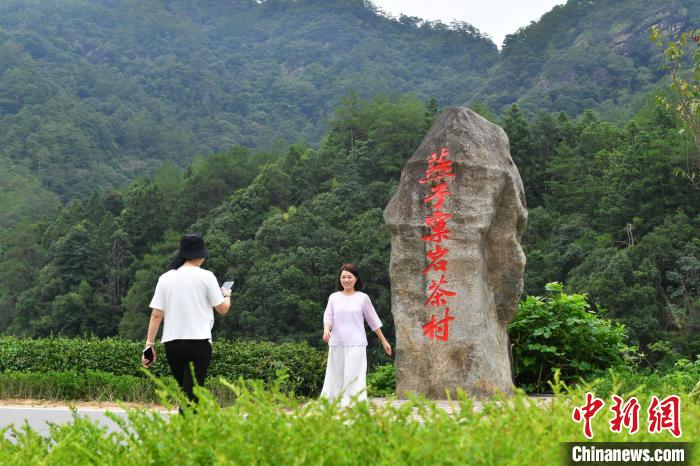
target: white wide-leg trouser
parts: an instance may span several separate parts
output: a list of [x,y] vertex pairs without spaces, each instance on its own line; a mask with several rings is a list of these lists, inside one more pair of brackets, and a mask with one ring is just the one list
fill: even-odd
[[341,396],[341,406],[349,406],[352,398],[356,396],[356,400],[363,401],[367,399],[366,388],[366,375],[367,369],[366,346],[329,346],[328,359],[324,383],[321,396],[333,400]]

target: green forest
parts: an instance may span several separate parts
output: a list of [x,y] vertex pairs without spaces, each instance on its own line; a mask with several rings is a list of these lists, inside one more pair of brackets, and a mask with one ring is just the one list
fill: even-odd
[[[50,202],[88,196],[98,188],[120,186],[143,173],[151,173],[166,159],[185,169],[195,157],[237,146],[272,148],[277,142],[318,144],[338,102],[351,86],[366,97],[384,94],[412,92],[454,103],[465,102],[498,58],[497,46],[469,25],[417,24],[378,16],[372,4],[364,0],[255,1],[251,0],[196,2],[183,0],[173,1],[3,0],[0,4],[0,116],[0,159],[39,180]],[[40,215],[46,211],[28,198],[25,202]]]
[[[150,299],[158,277],[166,269],[184,232],[203,232],[211,257],[204,265],[220,279],[235,279],[231,314],[217,320],[215,338],[306,343],[321,348],[321,316],[341,262],[358,263],[389,340],[393,341],[388,270],[390,243],[381,213],[398,185],[400,172],[443,107],[465,103],[504,128],[525,188],[530,220],[522,243],[527,257],[524,297],[544,295],[548,283],[561,282],[566,292],[585,294],[595,314],[623,325],[624,340],[650,367],[672,367],[679,359],[695,360],[700,353],[700,193],[694,173],[700,153],[677,106],[662,48],[649,39],[649,28],[657,24],[668,37],[700,21],[700,7],[691,1],[672,0],[652,7],[641,1],[589,2],[571,0],[506,39],[502,50],[471,25],[423,22],[417,18],[387,18],[367,0],[234,1],[0,1],[0,306],[0,333],[25,337],[78,336],[145,338]],[[370,338],[370,361],[380,361],[381,351]]]
[[[295,144],[279,154],[239,148],[199,158],[183,172],[167,163],[152,177],[141,177],[122,191],[106,190],[68,204],[56,216],[37,223],[24,222],[4,236],[0,268],[2,328],[13,335],[94,335],[143,339],[154,285],[174,255],[182,230],[203,232],[212,256],[205,264],[216,276],[235,279],[234,312],[214,326],[219,337],[320,343],[320,317],[340,262],[353,261],[363,270],[370,294],[391,335],[388,234],[381,213],[397,185],[401,169],[436,115],[418,98],[410,96],[364,100],[352,95],[344,99],[319,150]],[[645,347],[665,341],[671,351],[689,358],[700,352],[698,308],[700,194],[690,181],[673,171],[684,164],[688,145],[672,112],[652,100],[624,126],[601,121],[589,112],[575,122],[563,114],[542,113],[530,122],[512,105],[499,120],[510,136],[513,157],[520,168],[527,191],[530,215],[523,243],[528,261],[525,278],[525,294],[542,294],[546,282],[563,281],[570,290],[586,293],[602,312],[627,326],[631,341]]]
[[649,28],[655,24],[672,34],[700,23],[700,7],[693,0],[668,0],[652,5],[643,0],[592,1],[572,0],[546,13],[541,20],[507,36],[500,53],[494,43],[470,24],[431,22],[412,17],[389,18],[368,0],[199,0],[3,0],[0,5],[0,207],[4,208],[0,228],[55,212],[60,205],[104,188],[118,188],[144,174],[152,175],[164,161],[171,161],[184,170],[197,156],[225,151],[236,146],[268,150],[280,144],[300,143],[317,149],[342,98],[352,90],[364,99],[413,93],[425,102],[434,97],[440,106],[462,105],[483,106],[499,115],[516,102],[530,119],[542,110],[577,116],[592,108],[607,120],[624,121],[633,115],[664,78],[661,51],[648,40]]

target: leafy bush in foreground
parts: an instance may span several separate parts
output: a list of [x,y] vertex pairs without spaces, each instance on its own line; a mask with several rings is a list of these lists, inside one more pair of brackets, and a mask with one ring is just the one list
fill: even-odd
[[[238,399],[234,405],[222,409],[206,390],[199,390],[201,402],[196,412],[186,405],[184,416],[162,414],[141,409],[128,411],[127,419],[111,416],[123,431],[108,433],[85,418],[76,418],[72,424],[53,425],[49,438],[43,438],[28,428],[0,431],[0,464],[99,464],[122,465],[145,464],[161,465],[178,464],[317,464],[332,465],[385,464],[548,465],[561,463],[562,447],[560,442],[583,441],[582,425],[571,421],[572,408],[584,405],[585,389],[565,390],[560,383],[554,389],[556,395],[550,403],[535,403],[521,392],[506,402],[500,399],[485,403],[481,412],[474,412],[472,400],[462,395],[454,403],[456,414],[449,414],[429,401],[415,398],[400,406],[371,407],[363,402],[348,410],[321,400],[303,403],[281,392],[278,385],[267,391],[261,382],[228,385]],[[652,434],[642,427],[636,434],[609,432],[609,413],[601,411],[593,420],[594,441],[623,442],[676,441],[668,431]],[[700,405],[683,395],[681,399],[684,433],[679,441],[691,441],[700,435]],[[178,392],[164,392],[164,398],[181,398]],[[639,396],[641,406],[648,406],[649,397]]]
[[558,283],[548,283],[545,288],[549,293],[548,297],[529,296],[519,304],[519,310],[509,327],[509,332],[512,344],[516,385],[529,392],[547,390],[547,381],[553,378],[555,370],[559,370],[563,381],[567,383],[577,382],[580,378],[589,379],[593,372],[622,364],[625,337],[624,326],[599,317],[592,311],[583,294],[567,294],[562,291],[562,285]]
[[393,364],[386,364],[377,367],[367,374],[367,382],[368,396],[376,396],[381,397],[394,395],[396,390],[395,369]]

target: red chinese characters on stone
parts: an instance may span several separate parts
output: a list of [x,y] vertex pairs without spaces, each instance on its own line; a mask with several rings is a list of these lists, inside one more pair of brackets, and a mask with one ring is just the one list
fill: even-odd
[[583,431],[585,436],[590,439],[593,437],[591,424],[591,420],[604,405],[603,400],[595,397],[592,393],[588,392],[586,395],[586,404],[582,407],[577,407],[573,410],[572,417],[574,421],[578,423],[584,420],[584,427]]
[[[427,161],[428,165],[424,179],[419,180],[420,184],[430,183],[429,192],[423,199],[423,203],[428,205],[432,210],[425,220],[425,224],[430,228],[430,234],[421,236],[421,240],[432,243],[436,243],[433,249],[426,251],[426,257],[428,264],[422,272],[424,276],[432,271],[441,272],[439,280],[433,280],[429,287],[430,295],[423,305],[441,307],[447,304],[447,298],[454,297],[457,293],[446,288],[447,282],[445,274],[448,268],[447,256],[449,249],[442,246],[443,241],[449,239],[451,233],[447,226],[447,221],[452,218],[452,214],[442,211],[446,198],[452,194],[446,181],[456,176],[452,172],[452,162],[448,158],[449,154],[446,148],[440,148],[431,154]],[[443,341],[447,341],[449,337],[449,323],[456,319],[449,315],[449,308],[445,307],[445,317],[437,321],[436,315],[432,315],[430,321],[422,326],[423,334],[431,340],[435,339]]]
[[440,225],[444,225],[448,219],[452,218],[452,215],[448,213],[444,213],[436,209],[430,216],[426,217],[425,224],[429,227],[434,227]]
[[444,289],[441,285],[447,284],[447,280],[446,280],[444,275],[441,275],[439,282],[433,280],[429,288],[432,292],[430,296],[426,301],[424,305],[440,306],[446,304],[445,296],[450,297],[457,295],[455,292]]
[[437,210],[432,213],[434,214],[426,218],[425,224],[431,228],[432,234],[428,235],[422,236],[421,240],[433,242],[441,243],[443,239],[449,239],[450,230],[446,228],[446,220],[452,217],[452,215]]
[[658,396],[652,396],[651,403],[647,412],[648,416],[648,433],[657,433],[663,430],[667,430],[677,438],[681,436],[680,412],[680,398],[676,395],[670,395],[660,402]]
[[445,239],[449,239],[450,231],[446,227],[444,222],[441,222],[432,227],[431,228],[432,234],[426,235],[421,237],[422,240],[431,242],[440,243]]
[[435,200],[435,204],[432,205],[432,208],[436,210],[442,208],[444,201],[446,197],[452,194],[448,189],[446,181],[430,189],[433,194],[425,197],[423,202],[427,204]]
[[436,151],[432,153],[428,160],[428,168],[426,171],[426,178],[418,181],[422,184],[432,181],[443,181],[447,177],[453,177],[456,175],[452,171],[452,162],[447,159],[449,154],[446,148],[442,148],[439,155]]
[[632,434],[637,433],[639,426],[639,415],[640,405],[638,401],[635,397],[631,397],[627,402],[623,404],[623,399],[617,395],[613,395],[614,405],[610,408],[616,416],[609,422],[611,432],[621,432],[623,426]]
[[445,308],[445,317],[442,319],[436,322],[436,316],[432,315],[429,323],[423,325],[423,334],[432,340],[434,338],[443,341],[447,341],[449,337],[449,322],[455,319],[455,318],[449,315],[449,308]]
[[426,252],[426,257],[430,260],[430,264],[423,270],[422,274],[427,274],[431,269],[437,271],[446,271],[447,267],[447,261],[442,258],[450,251],[446,248],[442,248],[441,246],[437,245],[435,250]]

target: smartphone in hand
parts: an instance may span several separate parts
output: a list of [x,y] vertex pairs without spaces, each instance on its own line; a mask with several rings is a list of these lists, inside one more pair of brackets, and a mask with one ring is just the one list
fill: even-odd
[[229,290],[231,289],[234,284],[234,282],[232,279],[231,281],[227,281],[223,283],[222,288]]
[[152,364],[154,357],[153,347],[149,346],[143,352],[143,357],[148,361],[148,365]]

